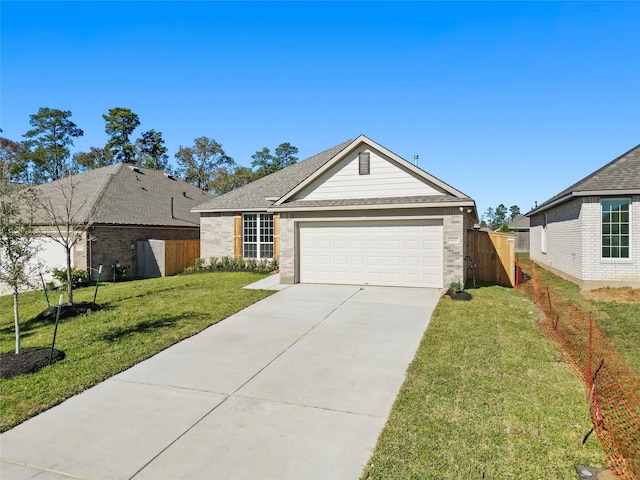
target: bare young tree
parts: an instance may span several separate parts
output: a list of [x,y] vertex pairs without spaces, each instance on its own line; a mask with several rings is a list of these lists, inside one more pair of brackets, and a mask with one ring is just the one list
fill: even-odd
[[74,247],[92,225],[93,212],[88,211],[87,201],[88,195],[83,199],[77,192],[79,185],[78,179],[72,174],[65,178],[40,187],[38,202],[39,206],[36,220],[41,229],[41,234],[59,244],[64,248],[66,253],[67,295],[69,304],[73,304],[73,292],[71,254]]
[[10,182],[9,173],[0,177],[0,282],[9,285],[12,289],[14,300],[15,346],[15,354],[21,354],[18,293],[21,288],[30,285],[30,281],[37,271],[38,266],[34,259],[39,249],[37,242],[37,231],[34,225],[34,214],[36,198],[32,189],[24,185]]

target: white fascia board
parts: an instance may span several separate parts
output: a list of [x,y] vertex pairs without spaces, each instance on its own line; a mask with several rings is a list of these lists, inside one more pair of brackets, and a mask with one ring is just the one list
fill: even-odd
[[275,206],[267,209],[268,213],[287,212],[320,211],[338,211],[361,210],[375,210],[398,209],[438,208],[465,207],[473,207],[475,210],[475,203],[472,201],[462,201],[458,202],[419,203],[398,204],[358,205],[329,206],[308,207],[291,207]]
[[469,198],[468,196],[426,172],[374,141],[363,135],[361,135],[353,141],[330,160],[273,204],[276,206],[280,206],[293,197],[342,160],[361,144],[365,144],[370,148],[379,152],[383,156],[388,158],[419,177],[427,181],[436,185],[445,191],[459,198]]
[[597,190],[585,191],[571,192],[545,205],[540,206],[523,215],[530,217],[541,213],[567,201],[573,198],[595,196],[606,197],[610,196],[611,197],[640,194],[640,190],[630,189],[632,190]]
[[278,206],[282,204],[312,183],[325,172],[342,159],[358,144],[361,142],[362,135],[352,142],[349,145],[339,152],[330,160],[308,177],[296,186],[274,203],[274,206]]
[[221,208],[215,209],[192,209],[191,212],[196,213],[220,213],[241,212],[245,213],[258,212],[267,212],[269,209],[266,207],[254,207],[252,208],[233,208],[219,209]]
[[603,196],[601,197],[609,196],[613,196],[636,195],[640,194],[640,189],[630,189],[626,190],[603,190],[583,191],[579,191],[572,194],[577,197],[592,196]]

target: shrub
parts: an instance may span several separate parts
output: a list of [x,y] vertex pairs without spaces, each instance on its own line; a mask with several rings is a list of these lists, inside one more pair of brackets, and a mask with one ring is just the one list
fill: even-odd
[[[77,288],[88,282],[88,270],[76,269],[72,268],[71,273],[71,281],[73,289]],[[67,269],[57,269],[53,268],[52,274],[61,284],[63,288],[67,288]]]
[[216,257],[209,257],[209,264],[206,266],[206,260],[202,258],[196,259],[194,266],[188,268],[184,271],[189,272],[207,269],[212,270],[237,271],[252,271],[262,273],[267,273],[275,271],[279,268],[279,263],[277,259],[268,260],[266,259],[259,260],[253,259],[234,258],[229,256],[225,256],[220,258]]
[[459,281],[455,281],[450,283],[449,290],[450,292],[454,293],[462,291],[462,286],[460,282]]

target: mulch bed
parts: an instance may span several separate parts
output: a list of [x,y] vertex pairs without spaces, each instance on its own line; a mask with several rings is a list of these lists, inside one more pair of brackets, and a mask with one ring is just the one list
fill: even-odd
[[[50,347],[29,347],[21,349],[21,353],[16,355],[14,350],[0,354],[0,378],[8,379],[18,375],[33,373],[49,365],[49,356],[52,364],[65,358],[65,352],[55,349],[52,355]],[[80,302],[72,304],[63,304],[61,307],[60,320],[73,317],[90,314],[93,312],[101,309],[100,305],[95,304],[92,302]],[[54,305],[46,309],[36,317],[37,320],[55,322],[58,308],[58,306]]]
[[[69,304],[63,304],[61,307],[60,319],[90,314],[101,309],[100,305],[95,304],[91,302],[79,302],[71,305]],[[58,307],[56,304],[47,308],[36,317],[37,320],[50,320],[55,321]]]
[[472,295],[467,292],[463,291],[453,292],[450,290],[448,290],[445,295],[445,297],[454,300],[470,301],[472,299]]
[[[33,373],[49,365],[49,358],[51,351],[51,347],[29,347],[21,349],[21,353],[16,355],[14,350],[0,354],[0,377],[6,379],[19,375]],[[54,348],[52,358],[52,364],[65,358],[65,353]]]

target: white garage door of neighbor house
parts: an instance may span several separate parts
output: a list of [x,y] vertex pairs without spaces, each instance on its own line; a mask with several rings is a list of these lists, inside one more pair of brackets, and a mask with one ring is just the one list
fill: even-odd
[[[37,253],[37,259],[41,264],[43,277],[47,281],[51,280],[53,276],[51,272],[55,268],[62,269],[66,269],[66,251],[64,247],[50,238],[40,238],[37,242],[41,250]],[[72,262],[73,260],[73,249],[72,251]]]
[[379,221],[302,223],[299,228],[300,264],[300,283],[324,283],[393,286],[428,287],[443,288],[443,233],[441,221],[423,220],[425,221]]

